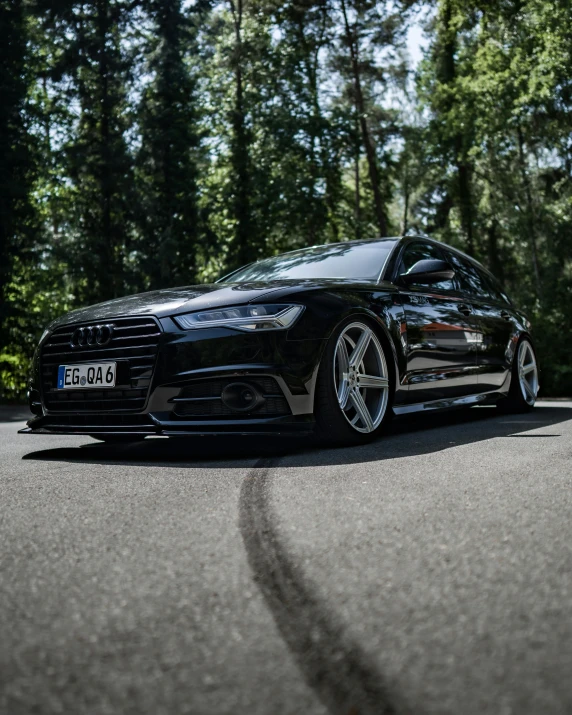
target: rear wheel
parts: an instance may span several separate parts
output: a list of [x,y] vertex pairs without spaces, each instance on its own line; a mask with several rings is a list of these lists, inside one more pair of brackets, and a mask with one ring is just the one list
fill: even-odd
[[539,385],[538,368],[534,349],[530,341],[526,338],[522,338],[518,345],[513,362],[511,384],[508,396],[497,404],[500,409],[507,412],[525,412],[533,408],[536,401]]
[[328,342],[319,371],[316,391],[315,410],[319,434],[331,442],[350,444],[366,443],[380,434],[391,415],[391,376],[385,351],[374,327],[364,319],[349,319],[336,329]]

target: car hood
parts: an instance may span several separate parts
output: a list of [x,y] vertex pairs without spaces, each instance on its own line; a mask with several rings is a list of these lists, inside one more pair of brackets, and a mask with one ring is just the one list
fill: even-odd
[[192,286],[158,290],[115,299],[91,306],[75,310],[54,321],[49,327],[54,328],[64,324],[107,320],[120,317],[143,315],[153,315],[160,318],[185,313],[261,301],[266,298],[278,301],[301,292],[338,288],[373,288],[390,290],[394,287],[389,283],[374,284],[337,279],[324,279],[316,280],[308,279],[294,281],[290,280],[266,282],[204,284]]

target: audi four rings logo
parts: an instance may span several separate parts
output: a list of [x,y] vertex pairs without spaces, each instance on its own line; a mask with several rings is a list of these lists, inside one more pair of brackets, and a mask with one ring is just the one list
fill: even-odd
[[92,346],[104,346],[110,343],[112,337],[114,324],[104,324],[100,325],[82,327],[75,330],[71,338],[70,343],[73,348]]

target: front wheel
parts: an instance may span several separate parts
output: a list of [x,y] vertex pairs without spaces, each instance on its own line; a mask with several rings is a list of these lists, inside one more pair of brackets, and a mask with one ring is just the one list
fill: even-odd
[[330,442],[348,444],[360,444],[371,440],[380,433],[391,416],[392,379],[385,351],[374,327],[364,319],[350,319],[337,328],[329,340],[319,370],[316,391],[315,409],[318,433]]
[[497,404],[502,411],[516,413],[529,411],[535,404],[539,387],[538,368],[534,348],[528,339],[522,338],[518,345],[513,361],[510,390],[507,397]]

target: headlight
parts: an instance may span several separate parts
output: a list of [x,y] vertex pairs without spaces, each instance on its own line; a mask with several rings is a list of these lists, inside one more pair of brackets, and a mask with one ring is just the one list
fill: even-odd
[[245,331],[284,330],[290,328],[303,311],[303,306],[293,305],[252,305],[224,308],[210,311],[191,313],[174,317],[175,322],[183,329],[192,329],[206,327],[227,327]]

